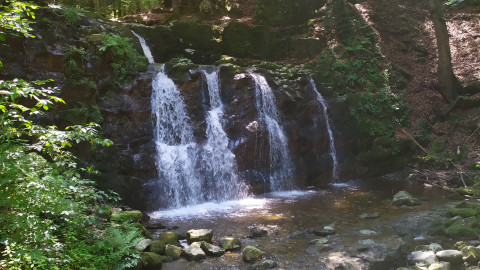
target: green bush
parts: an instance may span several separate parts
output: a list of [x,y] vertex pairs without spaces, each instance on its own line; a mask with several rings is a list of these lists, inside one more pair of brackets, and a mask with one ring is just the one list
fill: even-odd
[[70,78],[79,78],[84,76],[85,72],[84,70],[86,62],[86,52],[84,48],[75,46],[69,45],[65,53],[64,58],[66,62],[65,67],[65,75]]
[[[112,142],[98,137],[97,124],[72,126],[62,131],[53,126],[44,127],[31,120],[52,107],[54,102],[64,102],[54,95],[57,89],[41,88],[46,82],[29,83],[18,79],[13,81],[0,81],[0,122],[4,124],[0,125],[0,210],[0,242],[4,243],[4,248],[1,252],[0,268],[13,269],[122,269],[136,265],[140,253],[134,248],[141,237],[141,232],[132,225],[124,224],[120,226],[112,224],[94,214],[98,210],[106,207],[98,204],[112,198],[95,189],[92,182],[81,175],[91,174],[91,168],[82,169],[77,165],[75,157],[70,150],[73,145],[83,142],[88,142],[93,146],[108,146]],[[33,106],[25,106],[22,102],[27,100],[35,102]]]
[[128,83],[138,71],[142,71],[146,70],[148,63],[147,59],[142,55],[140,55],[136,49],[132,46],[132,42],[130,38],[125,38],[118,35],[106,35],[102,41],[102,46],[99,48],[99,52],[103,54],[110,61],[114,74],[114,80],[117,85],[122,85]]

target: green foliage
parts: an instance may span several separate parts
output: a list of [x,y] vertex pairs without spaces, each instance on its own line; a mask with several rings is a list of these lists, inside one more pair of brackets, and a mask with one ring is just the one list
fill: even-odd
[[148,63],[147,59],[142,55],[132,46],[132,42],[130,38],[125,38],[118,35],[106,35],[102,41],[102,46],[99,48],[99,52],[106,56],[110,61],[114,74],[115,83],[118,85],[122,85],[128,83],[138,71],[146,70]]
[[70,78],[79,78],[83,76],[85,72],[84,70],[86,61],[86,51],[84,48],[71,45],[68,45],[64,57],[66,62],[65,67],[65,75]]
[[75,157],[69,150],[73,145],[88,141],[93,146],[109,146],[111,141],[100,138],[95,124],[68,127],[64,132],[53,126],[42,127],[33,121],[46,110],[50,109],[55,102],[64,102],[54,95],[57,89],[41,88],[46,82],[40,81],[33,84],[17,79],[13,81],[0,81],[0,130],[0,208],[2,212],[0,219],[0,241],[5,243],[0,263],[0,268],[17,269],[122,269],[135,265],[140,254],[133,248],[140,238],[140,231],[131,225],[115,226],[91,214],[98,207],[95,202],[106,201],[109,197],[95,189],[92,182],[82,177],[82,173],[90,173],[92,169],[81,170],[77,165]]

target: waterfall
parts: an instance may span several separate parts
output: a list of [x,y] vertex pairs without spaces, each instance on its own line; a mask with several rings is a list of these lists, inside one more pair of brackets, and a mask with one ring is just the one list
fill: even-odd
[[208,200],[227,200],[242,197],[246,195],[246,189],[244,184],[238,177],[234,154],[231,151],[228,146],[229,141],[227,135],[224,130],[222,125],[223,113],[223,105],[220,96],[220,86],[218,74],[218,68],[213,68],[212,73],[203,68],[202,73],[207,81],[210,109],[207,113],[206,117],[207,131],[206,129],[207,141],[203,148],[204,173],[205,179],[208,184],[206,196]]
[[287,138],[280,124],[280,115],[277,108],[275,97],[271,88],[264,77],[258,74],[252,73],[250,75],[253,79],[255,83],[255,92],[256,106],[258,111],[260,123],[266,127],[269,135],[269,152],[270,172],[269,177],[270,183],[270,187],[272,191],[288,190],[294,187],[293,180],[293,166],[288,149],[288,143]]
[[176,208],[181,206],[196,204],[203,201],[202,187],[202,183],[200,175],[196,169],[198,154],[198,147],[194,140],[193,129],[189,123],[190,119],[187,113],[185,104],[179,90],[174,83],[165,73],[164,66],[162,66],[152,82],[152,95],[151,99],[152,111],[154,115],[155,127],[154,131],[157,154],[156,161],[157,169],[159,176],[163,181],[160,183],[161,195],[167,198],[168,207]]
[[133,31],[131,31],[138,39],[140,43],[143,50],[144,54],[148,60],[150,64],[152,64],[154,63],[154,59],[151,52],[149,47],[148,47],[144,38],[137,34]]
[[[218,69],[214,69],[212,73],[202,70],[208,86],[210,108],[206,115],[206,133],[207,141],[203,146],[198,144],[195,139],[185,103],[179,89],[167,75],[163,65],[155,70],[158,71],[152,81],[152,89],[151,104],[154,123],[154,135],[156,147],[156,164],[159,177],[159,194],[167,204],[166,208],[177,208],[201,203],[207,201],[221,201],[240,198],[246,195],[246,186],[237,175],[234,155],[228,147],[229,140],[222,126],[223,106],[220,96],[220,85],[218,77]],[[152,65],[154,62],[150,50],[142,37],[134,33],[139,40],[145,55]]]
[[336,183],[339,177],[338,174],[338,163],[335,146],[334,138],[327,111],[327,105],[323,97],[318,90],[314,81],[312,78],[309,78],[310,83],[314,92],[315,92],[317,99],[317,100],[320,104],[322,108],[322,115],[325,120],[326,126],[328,132],[329,138],[329,150],[333,165],[332,168],[332,180]]

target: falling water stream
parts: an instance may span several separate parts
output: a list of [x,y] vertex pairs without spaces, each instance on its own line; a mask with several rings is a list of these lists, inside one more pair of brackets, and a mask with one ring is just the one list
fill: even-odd
[[310,83],[316,96],[317,100],[321,105],[322,109],[322,113],[323,119],[325,119],[326,126],[329,137],[329,150],[333,165],[332,168],[332,179],[335,184],[338,180],[339,176],[338,175],[338,161],[335,147],[335,143],[333,134],[329,118],[327,111],[328,108],[326,103],[323,97],[318,90],[315,83],[312,78],[309,78]]
[[271,191],[289,190],[294,188],[293,177],[293,164],[290,157],[287,138],[280,124],[280,115],[277,108],[275,97],[271,88],[265,78],[259,74],[251,73],[250,76],[254,79],[255,85],[255,94],[256,106],[258,111],[260,123],[266,126],[269,136],[269,148],[270,170],[269,178]]

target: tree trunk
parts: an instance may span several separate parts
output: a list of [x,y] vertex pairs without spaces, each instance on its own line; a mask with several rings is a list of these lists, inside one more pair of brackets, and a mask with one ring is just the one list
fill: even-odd
[[449,36],[447,26],[443,16],[443,9],[440,0],[429,0],[431,18],[433,22],[435,34],[437,42],[438,54],[438,66],[437,75],[441,93],[446,100],[451,103],[455,100],[461,87],[459,82],[453,72],[451,60],[451,54],[449,42]]

